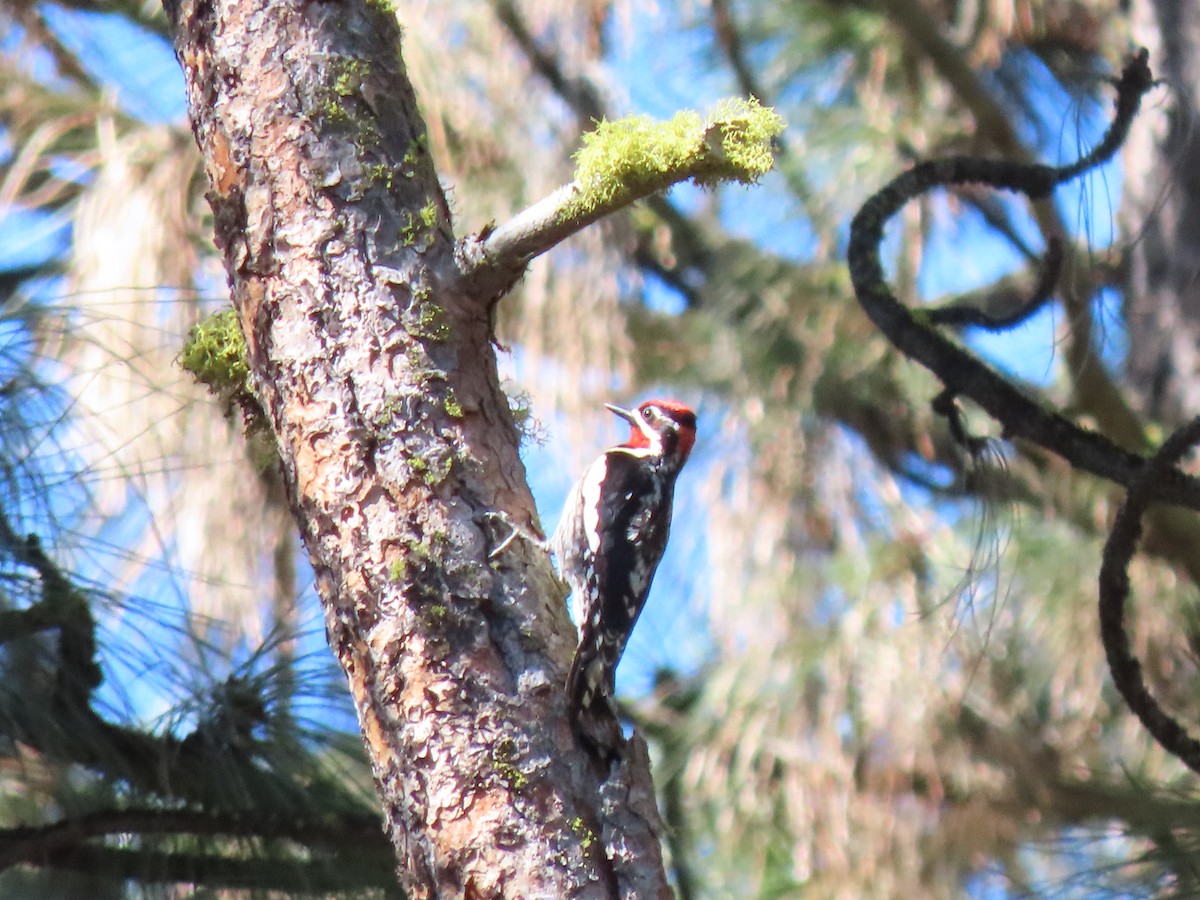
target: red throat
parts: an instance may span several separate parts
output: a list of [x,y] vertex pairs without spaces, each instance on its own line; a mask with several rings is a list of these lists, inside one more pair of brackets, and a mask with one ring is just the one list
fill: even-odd
[[630,435],[624,446],[635,449],[650,447],[649,438],[635,425],[630,425]]

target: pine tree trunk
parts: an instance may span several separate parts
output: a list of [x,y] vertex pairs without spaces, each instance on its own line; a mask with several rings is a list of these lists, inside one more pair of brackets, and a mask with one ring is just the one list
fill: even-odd
[[256,390],[273,430],[294,511],[316,573],[332,647],[347,674],[406,891],[413,897],[668,896],[658,840],[658,823],[643,745],[634,742],[630,761],[601,785],[571,738],[561,686],[574,640],[561,596],[543,552],[518,540],[493,563],[487,556],[504,533],[486,514],[501,509],[530,528],[536,520],[518,449],[518,435],[497,378],[489,298],[462,287],[447,205],[426,150],[423,126],[401,61],[399,29],[382,3],[299,0],[168,0],[196,138],[205,158],[216,232],[245,336]]
[[1147,413],[1172,428],[1200,412],[1200,179],[1196,178],[1200,168],[1200,6],[1175,0],[1137,0],[1132,9],[1134,39],[1149,48],[1158,75],[1165,83],[1157,102],[1149,104],[1126,145],[1124,190],[1129,200],[1122,205],[1122,224],[1130,246],[1126,309],[1129,331],[1129,375]]

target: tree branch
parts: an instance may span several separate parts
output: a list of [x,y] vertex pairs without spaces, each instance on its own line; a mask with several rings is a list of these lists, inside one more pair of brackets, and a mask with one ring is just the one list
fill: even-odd
[[42,548],[36,536],[19,537],[5,517],[0,514],[0,549],[17,561],[36,570],[42,582],[41,600],[26,609],[0,612],[0,644],[52,630],[59,632],[52,689],[36,692],[9,684],[0,695],[0,734],[33,747],[50,760],[81,765],[128,784],[134,790],[162,798],[203,804],[211,810],[253,811],[262,815],[305,816],[323,804],[326,811],[363,812],[357,801],[310,779],[290,778],[262,765],[255,742],[247,734],[242,742],[226,741],[231,730],[209,719],[201,720],[193,733],[182,739],[169,735],[158,736],[106,720],[93,709],[91,696],[103,675],[96,661],[95,623],[87,599]]
[[784,126],[778,115],[752,101],[728,101],[719,104],[705,116],[685,110],[666,123],[655,123],[642,115],[601,123],[585,137],[583,149],[577,154],[576,179],[501,225],[459,242],[456,251],[464,290],[489,299],[504,294],[521,275],[530,260],[566,238],[611,213],[687,179],[710,187],[724,180],[752,184],[773,166],[772,142]]
[[[689,308],[700,306],[700,289],[715,241],[702,226],[680,212],[669,198],[660,193],[644,198],[645,207],[670,231],[670,257],[665,261],[652,236],[656,228],[638,227],[638,241],[634,253],[638,264],[673,286],[683,297]],[[574,112],[582,129],[607,118],[609,113],[600,92],[588,78],[567,74],[559,57],[538,42],[512,0],[490,0],[495,14],[536,71]],[[778,156],[786,151],[786,144],[776,139]]]
[[1017,279],[1007,278],[990,288],[985,296],[961,296],[953,303],[940,307],[926,308],[925,314],[930,324],[957,328],[978,327],[990,331],[1004,331],[1019,325],[1044,306],[1051,298],[1061,270],[1063,255],[1061,242],[1055,239],[1049,245],[1039,274],[1031,289],[1026,289],[1023,296],[1015,296],[1022,290]]
[[770,102],[746,56],[744,46],[728,0],[712,0],[711,4],[714,35],[734,74],[741,91],[765,104]]
[[323,859],[238,858],[202,852],[168,852],[86,845],[66,848],[44,861],[46,867],[120,880],[135,880],[141,883],[171,883],[202,884],[206,890],[230,889],[246,891],[286,892],[287,896],[344,896],[347,891],[374,891],[368,896],[404,897],[393,881],[393,873],[385,866],[376,866],[371,859],[357,859],[351,864]]
[[[1024,394],[974,355],[951,342],[931,325],[926,314],[911,312],[888,290],[879,251],[885,223],[906,203],[937,186],[976,182],[1022,193],[1033,199],[1044,198],[1056,187],[1109,158],[1121,145],[1143,96],[1154,84],[1145,50],[1128,62],[1117,85],[1116,116],[1101,143],[1074,164],[1058,167],[1035,164],[956,157],[922,163],[899,176],[865,202],[852,221],[848,262],[856,294],[866,314],[903,353],[933,371],[952,394],[970,398],[1001,423],[1007,438],[1025,439],[1056,452],[1077,467],[1128,487],[1145,463],[1141,456],[1123,449],[1102,435],[1081,427]],[[1173,471],[1157,482],[1155,498],[1200,508],[1200,480]]]
[[[1069,277],[1061,297],[1071,325],[1067,343],[1068,370],[1071,375],[1078,405],[1097,420],[1101,429],[1127,448],[1140,449],[1143,445],[1141,424],[1106,370],[1095,349],[1091,305],[1095,286],[1086,274],[1087,267],[1069,245],[1063,245],[1067,252],[1062,267]],[[935,18],[918,0],[880,0],[890,19],[927,58],[974,118],[977,134],[987,140],[1008,160],[1032,165],[1036,160],[1015,131],[1007,113],[975,73],[960,50],[943,35]],[[1045,196],[1031,196],[1032,212],[1045,241],[1063,238],[1067,231],[1055,205]]]
[[1099,612],[1102,640],[1114,682],[1130,708],[1158,742],[1195,772],[1200,773],[1200,741],[1190,735],[1152,696],[1143,679],[1140,663],[1134,655],[1125,629],[1124,610],[1130,590],[1128,567],[1142,530],[1142,517],[1155,497],[1157,485],[1175,471],[1174,466],[1200,439],[1200,416],[1170,436],[1129,485],[1127,499],[1117,516],[1104,549],[1099,579]]
[[327,818],[322,821],[270,815],[226,815],[187,810],[127,809],[98,811],[87,815],[42,826],[0,829],[0,871],[18,864],[45,864],[89,839],[117,834],[246,837],[269,839],[285,838],[308,846],[355,847],[391,859],[388,842],[380,829],[378,816],[340,814],[335,820]]

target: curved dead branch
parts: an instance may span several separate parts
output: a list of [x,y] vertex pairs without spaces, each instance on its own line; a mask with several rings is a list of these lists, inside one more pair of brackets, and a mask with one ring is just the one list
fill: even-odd
[[[1120,447],[1105,436],[1082,427],[1028,395],[967,350],[959,346],[938,331],[928,311],[913,313],[890,292],[879,253],[885,225],[905,204],[936,187],[974,183],[1024,194],[1034,200],[1047,197],[1057,186],[1110,159],[1123,142],[1144,94],[1155,84],[1148,63],[1148,53],[1143,49],[1128,62],[1117,82],[1116,115],[1105,137],[1092,151],[1070,165],[1056,166],[970,157],[953,157],[919,164],[896,178],[864,203],[852,221],[848,255],[849,270],[858,300],[867,314],[901,352],[928,368],[942,381],[950,395],[970,398],[1002,425],[1005,438],[1024,439],[1058,454],[1076,467],[1129,488],[1145,465],[1145,458]],[[1200,481],[1171,469],[1147,487],[1153,499],[1200,509]]]
[[969,397],[1000,423],[1007,438],[1022,438],[1058,454],[1076,467],[1125,486],[1129,493],[1105,547],[1100,576],[1099,613],[1102,639],[1114,681],[1130,708],[1159,743],[1195,771],[1200,773],[1200,743],[1151,696],[1125,630],[1124,610],[1129,591],[1128,565],[1142,531],[1142,515],[1153,502],[1200,508],[1200,482],[1174,465],[1200,438],[1200,417],[1173,435],[1150,459],[1124,450],[1103,435],[1084,428],[1027,395],[973,354],[950,341],[936,327],[980,326],[992,329],[1010,327],[1046,300],[1053,287],[1060,249],[1053,242],[1047,250],[1046,271],[1031,302],[1010,320],[992,321],[956,307],[913,313],[892,294],[885,280],[879,251],[885,223],[908,202],[935,187],[976,183],[1024,194],[1032,200],[1046,198],[1054,188],[1110,158],[1123,143],[1144,94],[1155,84],[1148,63],[1148,53],[1143,49],[1128,62],[1118,79],[1115,118],[1100,144],[1073,164],[1061,167],[960,157],[923,163],[902,174],[866,202],[852,221],[848,261],[855,292],[867,315],[904,354],[929,368],[946,386],[934,401],[935,409],[948,417],[955,428],[954,398]]
[[1099,579],[1099,613],[1102,641],[1114,682],[1127,704],[1157,741],[1194,771],[1200,773],[1200,743],[1157,702],[1145,684],[1140,663],[1133,653],[1125,626],[1125,606],[1130,590],[1128,567],[1142,531],[1142,518],[1155,496],[1154,486],[1175,470],[1174,464],[1200,440],[1200,416],[1170,436],[1157,453],[1150,458],[1129,488],[1127,499],[1118,514],[1104,549]]
[[1042,270],[1032,293],[1022,304],[1002,315],[997,315],[971,304],[954,303],[946,306],[932,309],[927,312],[927,321],[931,324],[959,328],[976,327],[995,332],[1004,331],[1022,324],[1051,300],[1063,263],[1063,249],[1061,240],[1053,239],[1048,244],[1043,259]]

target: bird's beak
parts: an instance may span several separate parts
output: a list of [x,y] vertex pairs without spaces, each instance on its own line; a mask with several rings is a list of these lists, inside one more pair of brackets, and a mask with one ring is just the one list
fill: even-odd
[[624,419],[632,425],[639,426],[638,418],[635,412],[630,410],[625,409],[610,403],[606,403],[605,407],[610,411]]

